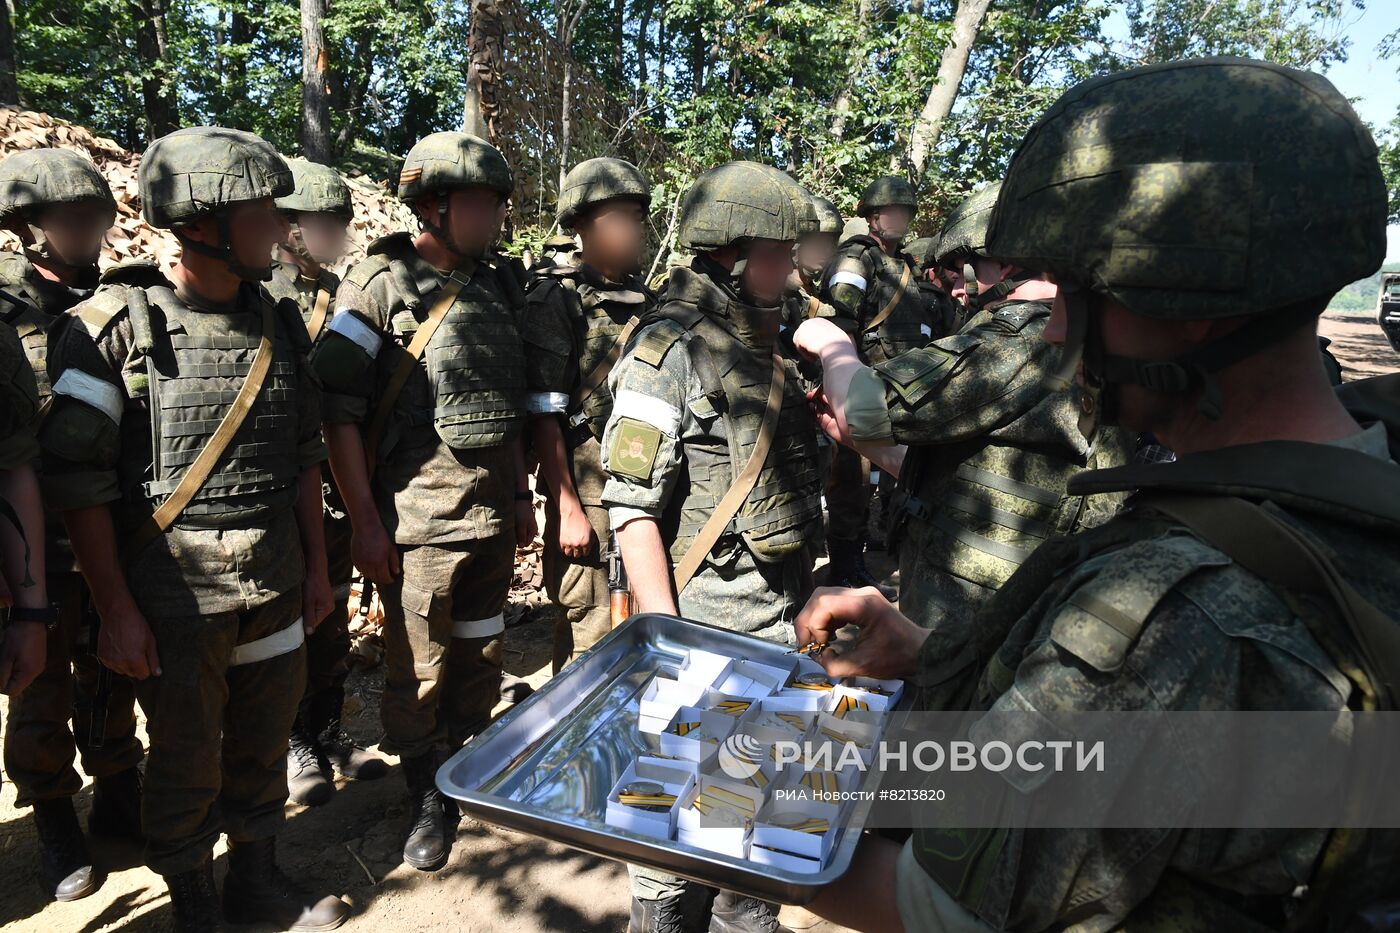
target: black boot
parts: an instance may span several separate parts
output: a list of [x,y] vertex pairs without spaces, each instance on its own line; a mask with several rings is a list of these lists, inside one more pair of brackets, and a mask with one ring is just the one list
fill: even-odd
[[458,814],[455,803],[445,798],[434,783],[439,757],[432,753],[426,753],[415,757],[402,759],[411,805],[410,826],[403,850],[404,861],[413,867],[425,871],[436,871],[446,864],[454,841]]
[[308,731],[303,717],[299,714],[294,721],[289,740],[287,756],[287,777],[289,796],[293,802],[308,806],[318,806],[330,801],[335,789],[331,774],[330,764],[312,733]]
[[685,933],[688,929],[686,911],[682,909],[682,895],[652,900],[643,900],[633,897],[631,901],[631,906],[627,933]]
[[200,868],[165,877],[174,913],[177,933],[218,933],[222,926],[214,881],[212,858],[207,856]]
[[40,884],[48,895],[58,901],[73,901],[94,893],[99,886],[97,874],[94,868],[70,797],[34,802],[33,817],[37,833],[40,859],[39,874]]
[[500,693],[501,701],[514,705],[522,702],[534,692],[532,686],[522,678],[508,674],[502,674]]
[[92,835],[123,839],[139,844],[145,840],[140,821],[142,794],[142,778],[140,770],[135,766],[112,775],[95,779],[92,808],[88,818],[88,829]]
[[876,587],[888,599],[893,601],[896,594],[889,588],[882,586],[866,567],[864,559],[865,542],[861,540],[828,539],[829,561],[825,585],[833,587],[859,588],[870,586]]
[[239,924],[270,922],[285,930],[298,931],[329,931],[340,927],[350,915],[349,905],[339,898],[329,895],[318,897],[303,891],[280,870],[275,860],[275,837],[249,842],[228,841],[228,870],[223,889],[223,913],[227,922]]
[[338,715],[321,735],[319,746],[337,773],[346,778],[356,780],[378,780],[389,774],[389,765],[385,760],[356,742],[343,728]]
[[789,929],[781,926],[778,921],[778,907],[772,903],[726,891],[720,891],[716,897],[711,910],[710,933],[793,933]]

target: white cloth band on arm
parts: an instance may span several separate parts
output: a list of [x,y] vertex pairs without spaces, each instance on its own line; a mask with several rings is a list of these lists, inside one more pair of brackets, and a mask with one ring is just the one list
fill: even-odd
[[343,308],[336,311],[329,326],[329,330],[335,332],[357,344],[372,358],[376,358],[382,344],[382,337],[373,329],[348,309]]
[[534,414],[564,413],[567,408],[569,397],[566,393],[554,392],[538,392],[529,394],[526,399],[527,414]]
[[837,271],[832,276],[829,282],[829,288],[833,288],[839,284],[848,284],[853,286],[863,292],[867,290],[868,284],[867,279],[859,274],[848,271]]
[[452,637],[461,639],[491,637],[503,632],[505,627],[503,612],[485,619],[471,620],[453,620],[452,625]]
[[656,520],[656,516],[651,512],[641,508],[633,507],[613,506],[608,509],[610,527],[611,531],[617,531],[631,521],[639,519],[647,519]]
[[637,391],[624,389],[615,395],[611,418],[626,417],[652,426],[669,436],[676,437],[681,421],[681,414],[678,409],[664,401]]
[[115,385],[81,370],[71,368],[64,371],[53,385],[52,390],[53,394],[63,395],[83,402],[108,416],[115,423],[120,425],[124,404],[121,390]]
[[290,625],[283,629],[253,641],[238,645],[232,649],[229,662],[229,666],[239,666],[268,660],[294,651],[304,643],[305,637],[302,617],[298,616]]

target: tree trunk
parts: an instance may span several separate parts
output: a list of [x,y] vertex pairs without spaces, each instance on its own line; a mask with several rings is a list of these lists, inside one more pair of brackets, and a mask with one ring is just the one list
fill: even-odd
[[567,18],[563,34],[558,37],[563,49],[563,83],[561,97],[559,177],[559,191],[563,190],[564,179],[570,167],[570,151],[572,131],[572,123],[574,62],[571,50],[574,33],[587,6],[589,0],[579,0],[578,5]]
[[303,75],[301,144],[305,157],[313,162],[329,163],[333,157],[329,104],[328,59],[323,26],[323,21],[326,14],[326,0],[300,0]]
[[495,0],[473,0],[471,8],[471,20],[468,44],[469,66],[468,84],[464,106],[463,131],[494,142],[496,135],[495,126],[499,107],[496,88],[502,62],[505,29]]
[[622,96],[626,94],[625,80],[624,51],[625,34],[624,25],[624,0],[613,0],[611,12],[611,28],[613,40],[611,68],[613,83],[612,92],[616,95]]
[[836,141],[842,140],[845,134],[850,105],[851,96],[863,69],[863,48],[867,31],[867,24],[872,11],[872,0],[859,0],[857,10],[857,23],[847,64],[846,79],[833,104],[835,112],[831,126],[831,134]]
[[973,45],[992,0],[959,0],[954,19],[951,44],[944,50],[936,79],[910,135],[909,168],[912,177],[917,180],[922,177],[939,138],[943,123],[953,108]]
[[[336,79],[328,89],[334,111],[342,115],[341,127],[335,138],[334,151],[337,155],[347,153],[355,142],[357,128],[365,123],[361,113],[374,67],[374,33],[369,29],[364,29],[357,33],[350,67],[341,69],[338,75],[327,75]],[[348,80],[350,75],[354,75],[354,83]]]
[[1,0],[0,5],[0,105],[20,106],[17,74],[17,61],[13,23],[13,11],[11,5],[12,0]]
[[165,0],[136,0],[134,7],[137,20],[137,52],[142,65],[141,85],[148,143],[179,128],[178,104],[174,89],[169,79]]

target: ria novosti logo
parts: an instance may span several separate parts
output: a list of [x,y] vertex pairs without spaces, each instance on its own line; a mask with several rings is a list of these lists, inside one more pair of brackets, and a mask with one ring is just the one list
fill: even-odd
[[728,777],[745,782],[760,770],[760,761],[765,745],[752,735],[737,732],[723,740],[717,752],[718,764],[721,771]]

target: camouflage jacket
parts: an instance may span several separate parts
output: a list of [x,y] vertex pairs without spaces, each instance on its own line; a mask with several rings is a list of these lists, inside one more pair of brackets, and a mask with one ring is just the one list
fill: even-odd
[[[933,337],[933,324],[920,291],[912,262],[905,253],[888,254],[869,235],[859,235],[843,242],[822,277],[820,298],[835,309],[835,320],[846,332],[856,335],[857,345],[864,359],[873,365],[924,345]],[[889,311],[877,327],[870,327],[887,307]]]
[[[1318,604],[1302,619],[1296,607],[1310,604],[1252,574],[1190,530],[1132,498],[1122,514],[1098,528],[1044,545],[977,618],[977,656],[986,664],[946,676],[945,708],[1049,711],[1345,710],[1357,703],[1348,675],[1355,649],[1334,606]],[[1162,829],[915,831],[914,852],[924,870],[968,910],[997,929],[1034,932],[1074,923],[1077,930],[1107,931],[1150,911],[1175,916],[1170,929],[1194,930],[1242,928],[1204,920],[1216,909],[1246,910],[1252,917],[1283,917],[1296,887],[1309,883],[1326,837],[1325,830]],[[1279,442],[1204,452],[1168,464],[1143,464],[1083,474],[1071,484],[1070,493],[1185,491],[1199,495],[1240,495],[1260,503],[1328,551],[1349,582],[1376,607],[1400,606],[1400,468],[1391,460],[1400,438],[1379,421],[1337,444],[1350,460],[1375,457],[1394,478],[1378,490],[1356,490],[1350,466],[1317,459],[1315,445]],[[1368,852],[1378,865],[1346,882],[1392,892],[1398,854],[1391,832]],[[930,647],[921,658],[926,673],[946,666]],[[1183,880],[1191,895],[1166,905]],[[1337,633],[1326,648],[1312,632]]]
[[97,283],[97,268],[92,268],[90,287],[74,288],[44,279],[23,254],[0,252],[0,318],[17,330],[34,372],[41,400],[45,400],[51,395],[46,362],[48,345],[47,330],[58,316],[90,296]]
[[[120,546],[154,507],[144,488],[154,477],[148,356],[165,352],[141,348],[129,309],[128,291],[141,286],[121,281],[102,285],[91,298],[75,307],[52,334],[49,370],[54,386],[54,401],[40,431],[44,470],[42,481],[47,505],[61,511],[111,505]],[[282,509],[241,527],[200,527],[178,520],[167,533],[134,555],[126,555],[128,584],[141,610],[149,615],[175,617],[252,608],[298,588],[304,576],[301,545],[294,510]],[[320,391],[305,361],[306,337],[289,302],[277,308],[278,340],[295,348],[291,378],[296,412],[296,458],[301,468],[316,466],[326,458],[320,430]],[[260,286],[247,284],[232,306],[214,306],[188,295],[175,294],[202,330],[189,337],[261,336],[262,307],[274,299]],[[153,312],[152,321],[163,322],[163,316]],[[159,276],[152,266],[147,275]]]
[[[272,278],[264,286],[275,299],[289,299],[296,303],[303,320],[309,327],[317,298],[322,291],[326,292],[332,305],[341,280],[333,272],[323,269],[315,279],[305,277],[296,265],[274,260]],[[319,329],[314,333],[308,332],[309,339],[314,342],[330,323],[330,314],[327,312]]]

